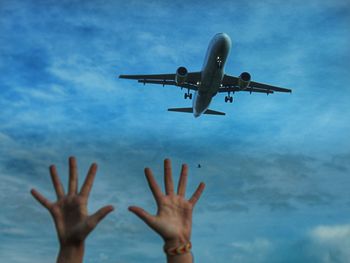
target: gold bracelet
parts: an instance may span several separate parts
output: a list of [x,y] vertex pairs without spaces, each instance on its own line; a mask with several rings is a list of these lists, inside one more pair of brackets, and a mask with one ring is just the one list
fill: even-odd
[[172,256],[185,254],[186,253],[191,251],[192,246],[191,242],[188,242],[188,243],[180,245],[180,246],[172,248],[166,249],[164,245],[164,252],[168,255]]

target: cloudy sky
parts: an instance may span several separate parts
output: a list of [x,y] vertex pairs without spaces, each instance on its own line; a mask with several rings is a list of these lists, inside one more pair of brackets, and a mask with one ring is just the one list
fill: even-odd
[[[156,208],[143,174],[145,165],[153,168],[155,175],[161,181],[163,158],[170,157],[177,175],[182,163],[188,163],[190,170],[188,197],[201,180],[208,185],[195,210],[192,243],[196,263],[229,262],[248,263],[307,262],[336,263],[350,262],[350,121],[350,0],[272,1],[174,1],[108,0],[42,1],[0,0],[0,240],[0,262],[55,262],[58,246],[51,217],[28,193],[33,186],[54,201],[54,195],[48,172],[48,165],[56,163],[63,182],[67,181],[67,159],[71,154],[77,157],[82,179],[92,161],[100,165],[88,208],[92,212],[104,204],[113,204],[117,208],[88,238],[85,262],[135,263],[140,262],[164,262],[161,239],[126,209],[130,205],[139,205],[154,213]],[[211,109],[227,112],[225,116],[202,116],[196,119],[190,114],[166,112],[167,107],[189,107],[191,101],[183,99],[183,92],[175,87],[144,86],[132,81],[117,79],[118,74],[174,73],[178,66],[186,66],[189,71],[200,71],[209,41],[217,32],[226,32],[232,38],[232,47],[225,71],[233,76],[248,70],[254,80],[293,89],[293,94],[236,94],[234,104],[225,104],[223,94],[215,96]]]

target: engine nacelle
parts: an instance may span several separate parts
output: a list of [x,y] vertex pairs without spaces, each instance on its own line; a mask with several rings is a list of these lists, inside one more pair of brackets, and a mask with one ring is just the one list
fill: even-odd
[[248,72],[245,72],[241,73],[238,80],[238,84],[241,89],[245,89],[248,88],[251,80],[251,76]]
[[180,67],[176,70],[175,81],[177,85],[179,85],[184,84],[182,83],[186,82],[187,76],[188,76],[188,72],[186,68],[184,67]]

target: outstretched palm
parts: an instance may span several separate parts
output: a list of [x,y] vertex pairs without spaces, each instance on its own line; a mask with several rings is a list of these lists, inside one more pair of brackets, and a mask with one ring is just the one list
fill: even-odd
[[205,187],[204,183],[200,183],[200,184],[195,192],[189,200],[185,200],[185,195],[187,179],[188,169],[187,165],[183,165],[182,168],[178,186],[177,194],[174,193],[174,186],[172,178],[171,165],[170,160],[166,159],[164,163],[165,196],[161,191],[154,178],[152,172],[149,168],[145,168],[145,174],[151,190],[157,203],[158,210],[156,215],[151,215],[141,208],[132,206],[128,209],[134,213],[153,229],[162,236],[165,242],[184,243],[190,241],[192,224],[192,211],[201,194]]
[[162,198],[160,200],[157,213],[150,222],[148,222],[150,226],[158,232],[166,240],[170,240],[178,238],[183,242],[190,240],[191,232],[192,217],[192,213],[193,205],[186,200],[180,196],[172,195],[174,196],[165,196]]
[[61,246],[78,244],[85,240],[87,236],[105,216],[113,210],[113,206],[105,206],[92,215],[88,215],[87,207],[88,197],[92,187],[97,168],[97,164],[92,164],[79,194],[77,191],[78,187],[78,181],[77,166],[75,158],[71,157],[69,160],[69,181],[68,194],[65,195],[64,190],[57,173],[55,166],[50,166],[50,173],[57,197],[57,201],[53,203],[49,201],[33,188],[31,191],[32,195],[46,208],[47,208],[53,217]]

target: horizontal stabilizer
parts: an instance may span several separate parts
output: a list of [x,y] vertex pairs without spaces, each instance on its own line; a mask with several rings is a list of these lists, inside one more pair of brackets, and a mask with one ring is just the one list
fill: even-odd
[[190,108],[169,108],[168,111],[183,112],[189,113],[193,113],[193,109],[192,107]]
[[[193,113],[193,108],[169,108],[168,111],[182,112],[189,113]],[[223,112],[216,111],[208,109],[204,112],[204,114],[217,115],[225,115],[225,113]]]
[[208,109],[204,112],[204,114],[219,115],[225,115],[225,113],[223,112],[216,111]]

